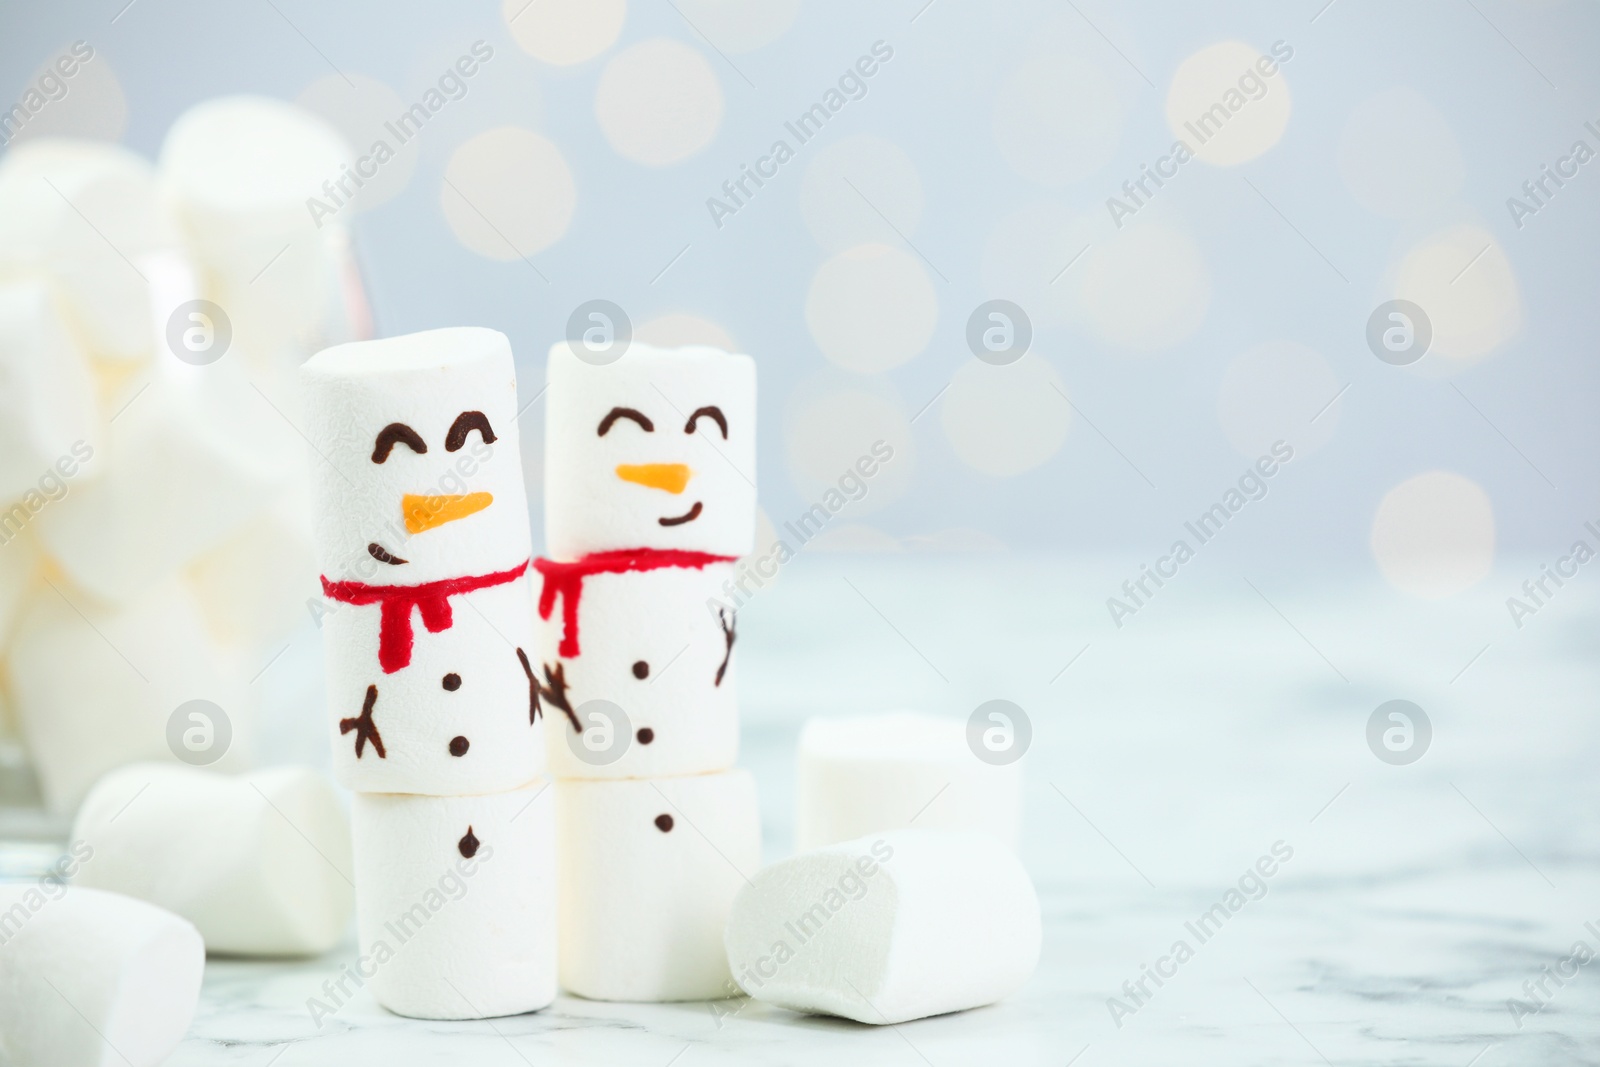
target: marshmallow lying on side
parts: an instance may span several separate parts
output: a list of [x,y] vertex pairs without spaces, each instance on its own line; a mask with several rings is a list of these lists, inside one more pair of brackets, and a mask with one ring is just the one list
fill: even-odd
[[353,816],[360,953],[356,968],[368,981],[377,1002],[392,1012],[410,1017],[444,1019],[484,1018],[533,1011],[548,1005],[556,996],[556,947],[554,797],[546,782],[536,781],[518,790],[481,796],[437,797],[397,794],[355,794]]
[[346,817],[329,782],[308,768],[283,767],[235,777],[197,768],[147,763],[114,770],[95,785],[78,813],[72,835],[93,849],[74,883],[114,891],[166,908],[196,924],[210,952],[251,955],[319,954],[336,944],[346,928],[352,905],[350,839]]
[[572,560],[590,553],[645,548],[692,550],[737,558],[752,551],[755,525],[755,365],[752,358],[702,346],[666,350],[635,342],[614,362],[598,366],[579,358],[565,342],[552,347],[547,370],[545,511],[547,552],[553,559]]
[[718,774],[655,779],[557,782],[561,985],[571,993],[592,999],[622,1001],[668,1001],[712,999],[736,995],[721,937],[733,896],[760,865],[760,826],[754,781],[746,770]]
[[1037,896],[1028,875],[1011,851],[986,835],[960,831],[910,829],[891,831],[805,853],[763,870],[736,896],[725,935],[729,964],[739,985],[755,998],[800,1012],[821,1012],[872,1024],[891,1024],[992,1003],[1020,989],[1035,968],[1041,950],[1041,917]]
[[904,711],[870,716],[808,719],[801,732],[798,760],[797,849],[804,851],[874,833],[915,825],[919,828],[967,829],[986,832],[1014,848],[1017,842],[1021,799],[1021,762],[996,766],[979,759],[969,746],[965,721]]
[[167,1058],[187,1031],[196,1009],[205,961],[203,940],[192,925],[169,912],[132,898],[85,888],[29,883],[0,885],[0,1062],[31,1067],[153,1067]]
[[[98,607],[70,589],[38,587],[5,653],[10,695],[48,806],[57,813],[72,813],[99,776],[116,767],[141,760],[175,760],[167,737],[170,719],[180,706],[196,698],[217,704],[228,721],[225,751],[211,767],[220,771],[247,768],[254,730],[255,695],[242,673],[209,634],[192,593],[180,582],[170,581],[118,608]],[[210,753],[226,739],[221,722],[193,735],[191,751]]]
[[139,361],[148,357],[156,340],[152,329],[149,287],[138,264],[146,254],[177,244],[177,235],[159,195],[153,167],[134,153],[107,143],[61,139],[43,139],[13,148],[0,168],[0,270],[42,270],[50,276],[93,354],[107,358]]
[[[565,585],[565,595],[541,599],[540,658],[537,666],[545,693],[546,749],[551,774],[559,778],[640,778],[711,773],[732,767],[737,756],[739,734],[734,660],[735,617],[731,609],[717,613],[708,603],[733,575],[732,563],[667,567],[635,573],[594,573],[563,581],[561,566],[541,559],[535,589]],[[626,734],[604,734],[616,724],[595,723],[583,707],[595,699],[615,705],[627,718]],[[565,597],[577,595],[579,603],[572,627],[564,620]],[[562,655],[563,640],[570,635],[576,640],[575,655]]]
[[450,795],[493,792],[521,787],[543,770],[543,729],[537,724],[533,671],[537,654],[529,580],[531,542],[518,440],[515,370],[508,340],[493,330],[459,327],[328,348],[303,365],[307,433],[315,448],[312,460],[314,543],[328,611],[322,619],[335,776],[356,791]]
[[18,526],[11,502],[17,501],[31,514],[68,490],[67,477],[87,478],[91,471],[80,469],[100,437],[93,378],[86,358],[69,334],[49,289],[41,282],[17,282],[0,285],[0,501],[8,505],[0,516],[0,535],[9,537]]

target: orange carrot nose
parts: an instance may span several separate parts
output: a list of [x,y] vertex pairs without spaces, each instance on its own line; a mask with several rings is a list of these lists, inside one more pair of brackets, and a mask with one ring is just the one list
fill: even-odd
[[631,465],[623,464],[616,467],[615,472],[622,480],[649,487],[663,490],[673,494],[680,494],[685,490],[691,475],[691,469],[685,464],[653,464]]
[[413,535],[474,514],[486,508],[492,503],[493,497],[489,492],[475,492],[463,495],[430,495],[404,494],[402,498],[402,508],[407,530]]

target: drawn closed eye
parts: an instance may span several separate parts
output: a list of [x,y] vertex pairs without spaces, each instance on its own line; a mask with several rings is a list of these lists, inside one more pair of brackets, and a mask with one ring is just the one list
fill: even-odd
[[487,418],[481,411],[465,411],[457,416],[447,433],[445,447],[448,452],[459,451],[465,444],[468,433],[474,430],[478,431],[483,442],[490,445],[497,439]]
[[397,443],[404,443],[415,453],[424,455],[427,451],[427,446],[419,434],[405,423],[395,422],[387,425],[377,434],[375,445],[371,458],[373,463],[383,464]]
[[636,409],[624,407],[613,407],[600,422],[597,432],[598,436],[605,436],[616,422],[622,419],[632,420],[646,432],[653,432],[654,428],[653,423],[648,417]]
[[702,417],[708,417],[715,421],[720,428],[722,437],[726,440],[728,436],[728,426],[726,418],[719,407],[712,405],[698,408],[689,418],[684,429],[685,434],[691,434],[695,432],[697,421]]

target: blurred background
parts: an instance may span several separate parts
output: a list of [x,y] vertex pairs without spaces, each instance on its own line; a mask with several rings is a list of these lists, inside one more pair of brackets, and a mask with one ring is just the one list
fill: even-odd
[[[1273,438],[1291,441],[1298,459],[1246,536],[1265,550],[1370,563],[1374,521],[1387,494],[1408,485],[1392,506],[1445,510],[1460,523],[1463,549],[1542,549],[1565,542],[1595,502],[1593,399],[1596,183],[1587,166],[1518,221],[1506,205],[1581,140],[1597,150],[1593,4],[1229,4],[1203,11],[1179,4],[802,4],[798,0],[422,5],[402,16],[367,5],[250,4],[135,3],[10,9],[0,49],[10,103],[78,39],[96,51],[63,97],[29,119],[16,146],[44,133],[103,137],[152,160],[184,111],[215,95],[251,93],[293,102],[324,118],[362,154],[383,138],[396,154],[330,221],[352,231],[378,330],[386,335],[464,322],[508,332],[532,398],[545,352],[580,303],[610,299],[643,336],[716,338],[757,355],[764,389],[761,496],[777,521],[801,511],[876,436],[894,440],[900,457],[836,537],[863,546],[1158,550],[1175,521],[1204,509]],[[969,315],[994,297],[1020,304],[1033,325],[1029,356],[1004,373],[975,366],[965,338]],[[1429,356],[1399,371],[1375,359],[1365,340],[1370,313],[1397,296],[1420,304],[1433,324]],[[1287,58],[1208,149],[1185,130],[1275,46]],[[405,145],[383,127],[423,99],[478,41],[492,55]],[[805,144],[787,129],[879,43],[887,58]],[[1143,205],[1123,191],[1180,138],[1199,154]],[[763,186],[723,192],[781,139],[794,153]],[[524,427],[531,478],[538,479],[539,406]],[[1411,483],[1432,469],[1458,475],[1465,483]]]
[[[1595,421],[1600,105],[1593,62],[1600,12],[1584,3],[1115,5],[830,4],[526,0],[393,11],[278,1],[235,7],[137,0],[8,10],[0,43],[9,113],[0,120],[0,257],[3,261],[6,543],[0,550],[7,732],[29,739],[49,806],[64,814],[106,765],[165,753],[171,709],[203,696],[239,722],[225,760],[323,762],[315,581],[309,563],[294,366],[325,343],[471,322],[506,331],[518,356],[529,501],[540,542],[543,353],[601,307],[607,328],[648,342],[709,342],[754,353],[760,365],[762,543],[802,547],[791,525],[819,501],[832,513],[797,565],[822,576],[753,603],[746,701],[755,722],[904,703],[961,711],[998,691],[1054,703],[1056,671],[1099,638],[1119,638],[1146,606],[1212,617],[1217,589],[1278,612],[1275,589],[1355,597],[1361,625],[1321,635],[1403,677],[1430,640],[1454,666],[1521,632],[1559,587],[1522,591],[1582,540],[1599,549]],[[858,500],[827,505],[828,488],[879,440],[895,451]],[[860,680],[841,692],[824,667],[793,666],[809,647],[817,665],[859,654]],[[1183,575],[1174,594],[1145,577],[1147,567]],[[888,604],[869,583],[902,574]],[[1271,478],[1247,473],[1277,449]]]
[[[407,6],[109,0],[0,11],[0,263],[0,837],[60,842],[81,795],[104,770],[137,759],[180,759],[222,769],[328,761],[295,366],[327,343],[471,323],[505,331],[518,358],[522,446],[539,548],[545,351],[591,326],[653,344],[711,342],[759,361],[761,549],[784,543],[797,558],[751,576],[739,627],[746,762],[761,773],[768,857],[787,852],[794,738],[806,715],[912,707],[964,718],[983,700],[1013,699],[1032,721],[1023,855],[1046,897],[1047,965],[1037,1019],[1088,1019],[1180,915],[1281,836],[1303,845],[1271,935],[1237,949],[1246,968],[1271,955],[1279,989],[1349,979],[1341,1014],[1366,1020],[1371,990],[1423,984],[1405,971],[1472,975],[1482,986],[1443,1008],[1494,1011],[1593,900],[1597,672],[1600,335],[1600,6],[1576,0],[1258,4],[531,0]],[[1377,707],[1403,697],[1425,711],[1429,732],[1408,762],[1389,760],[1369,729]],[[1393,1002],[1378,1030],[1452,1034],[1485,1024]],[[880,441],[894,453],[863,489],[829,492]],[[1343,937],[1347,913],[1389,924],[1371,944]],[[1096,923],[1129,901],[1138,913],[1112,934]],[[1460,926],[1411,924],[1435,908]],[[1505,947],[1513,926],[1542,947]]]

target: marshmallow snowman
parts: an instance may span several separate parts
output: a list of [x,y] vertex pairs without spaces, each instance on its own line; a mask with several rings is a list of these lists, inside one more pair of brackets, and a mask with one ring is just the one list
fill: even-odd
[[551,558],[568,561],[590,554],[649,548],[691,550],[729,558],[747,554],[753,547],[755,507],[755,367],[753,359],[700,345],[666,350],[634,342],[616,362],[597,366],[579,358],[566,343],[553,347],[549,358],[546,427],[546,542]]
[[722,937],[735,896],[759,870],[761,854],[760,824],[754,779],[747,770],[733,770],[726,773],[608,781],[556,781],[555,826],[559,852],[558,897],[561,985],[570,992],[589,999],[621,1001],[672,1001],[714,999],[737,995]]
[[540,640],[539,688],[546,711],[547,750],[556,782],[561,982],[568,991],[591,999],[665,1001],[723,997],[735,991],[720,937],[733,896],[760,862],[760,829],[753,777],[731,767],[737,755],[738,729],[733,663],[737,621],[725,604],[735,560],[751,550],[754,532],[754,362],[702,346],[667,351],[635,343],[610,365],[592,365],[563,343],[551,351],[548,375],[545,505],[549,559],[536,559]]
[[556,944],[555,801],[547,782],[537,780],[517,790],[479,796],[434,797],[393,794],[356,794],[352,814],[360,970],[371,973],[369,985],[377,1001],[390,1011],[410,1017],[441,1019],[485,1018],[538,1010],[553,1001],[557,987]]
[[[550,351],[546,449],[546,535],[551,558],[536,560],[540,630],[539,682],[544,703],[563,712],[547,716],[547,747],[557,777],[617,778],[709,773],[726,770],[736,758],[738,736],[733,662],[736,622],[732,609],[717,610],[737,557],[751,550],[754,527],[754,360],[701,346],[669,350],[633,343],[615,363],[594,366],[561,343]],[[583,704],[598,699],[622,709],[630,733],[616,758],[596,758],[586,750]]]
[[336,346],[314,356],[302,367],[313,467],[314,537],[327,605],[324,626],[335,776],[354,791],[446,795],[481,794],[515,789],[536,777],[543,764],[542,734],[535,723],[542,710],[532,668],[536,651],[527,584],[531,547],[518,443],[515,371],[507,338],[487,328],[456,328]]
[[[732,563],[714,563],[701,567],[665,567],[637,573],[595,573],[563,588],[561,578],[573,570],[539,559],[546,594],[559,601],[539,624],[541,686],[546,706],[546,752],[552,774],[562,778],[623,778],[712,773],[734,765],[739,737],[733,651],[737,634],[734,613],[707,606],[734,572]],[[583,627],[569,626],[559,600],[581,594],[576,613]],[[580,651],[572,652],[568,638],[581,638]],[[611,736],[617,730],[629,731],[625,737]]]

